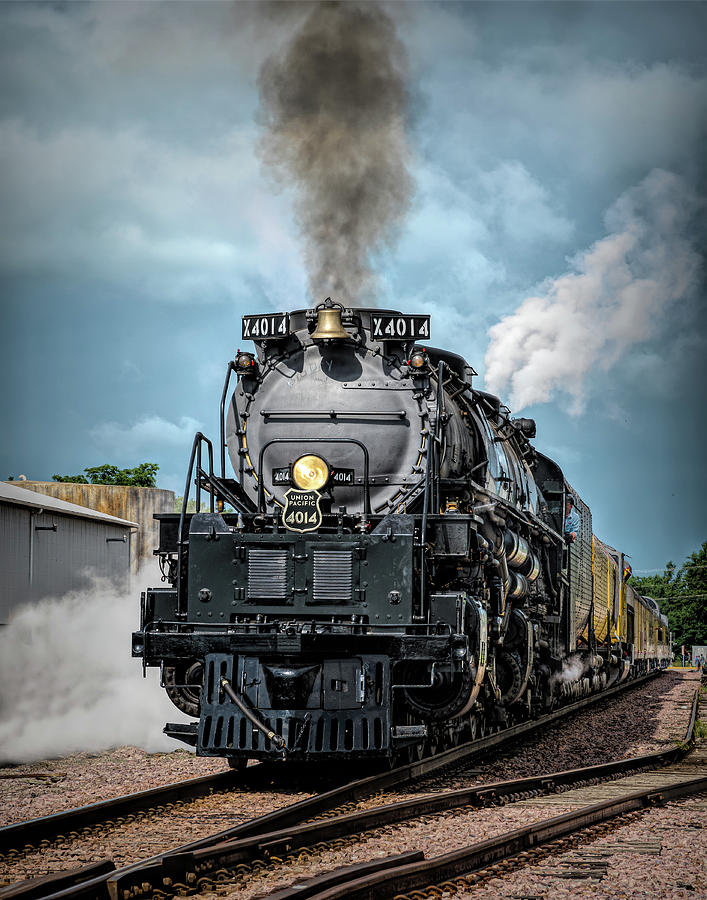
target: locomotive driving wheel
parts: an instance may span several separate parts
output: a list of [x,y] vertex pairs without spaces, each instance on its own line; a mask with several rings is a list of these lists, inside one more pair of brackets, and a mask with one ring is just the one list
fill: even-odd
[[503,703],[509,705],[517,701],[520,695],[522,686],[522,673],[520,660],[516,652],[510,652],[504,651],[496,658],[496,672],[499,686],[501,690]]
[[[430,685],[405,687],[401,692],[402,699],[409,711],[418,719],[430,722],[442,722],[452,718],[462,710],[468,701],[472,687],[472,673],[469,666],[464,666],[463,670],[450,673],[438,669],[433,672]],[[420,671],[412,666],[407,673],[404,669],[404,678],[413,685],[420,684]]]
[[179,710],[192,717],[199,718],[201,711],[201,695],[204,673],[202,662],[195,661],[190,664],[180,664],[172,666],[164,666],[163,677],[166,693],[172,702]]

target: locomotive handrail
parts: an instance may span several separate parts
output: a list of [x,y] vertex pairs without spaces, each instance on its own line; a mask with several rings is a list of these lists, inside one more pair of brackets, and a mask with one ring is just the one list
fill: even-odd
[[263,418],[278,417],[292,418],[303,416],[315,416],[335,419],[339,417],[360,418],[379,417],[377,418],[390,417],[395,417],[401,419],[407,418],[406,410],[325,410],[321,409],[317,410],[279,410],[261,410],[260,414]]
[[[225,449],[226,445],[225,438],[225,404],[232,372],[237,372],[234,360],[230,360],[228,366],[220,403],[220,417],[219,421],[220,431],[220,451],[221,473],[221,478],[225,478]],[[236,420],[237,427],[240,428],[240,421],[237,415]]]
[[425,473],[423,507],[421,529],[420,552],[420,614],[423,618],[426,613],[426,588],[425,584],[426,572],[426,556],[425,552],[427,524],[428,520],[431,470],[435,468],[437,473],[435,478],[439,479],[437,460],[437,450],[436,446],[441,418],[441,404],[443,400],[443,380],[445,363],[440,360],[437,373],[438,387],[437,405],[434,424],[428,445]]
[[[184,540],[183,533],[186,509],[187,508],[195,459],[196,458],[198,472],[202,472],[201,461],[201,451],[202,441],[207,444],[209,460],[209,469],[213,474],[213,443],[200,432],[196,432],[193,443],[188,467],[178,531],[177,549],[177,570],[178,574],[177,581],[177,616],[184,616],[185,614],[182,610],[182,565]],[[197,474],[197,488],[196,503],[197,513],[200,509],[200,498],[201,488]],[[214,513],[214,494],[210,493],[210,512]]]
[[[265,648],[270,652],[278,652],[279,640],[292,637],[276,630],[271,623],[234,623],[202,622],[191,624],[178,619],[160,620],[144,624],[140,633],[143,646],[150,652],[158,652],[173,656],[175,652],[180,656],[184,651],[184,638],[219,639],[213,646],[220,652],[244,652],[244,641],[251,641],[249,651],[253,651],[253,639],[260,640],[258,646],[261,651]],[[449,640],[453,633],[452,626],[447,623],[363,623],[340,622],[335,624],[318,622],[314,629],[300,630],[295,633],[303,642],[304,652],[310,647],[309,641],[319,641],[323,637],[331,637],[367,641],[382,639],[390,641],[391,645],[411,637],[426,640],[431,659],[449,662]],[[361,644],[359,651],[367,652]]]
[[[200,513],[201,497],[201,483],[199,479],[199,475],[206,475],[201,463],[201,449],[203,443],[207,443],[209,463],[209,473],[213,473],[213,446],[211,441],[202,435],[197,447],[197,457],[196,464],[197,468],[196,489],[196,511]],[[214,493],[210,490],[210,513],[214,514]]]
[[[362,442],[353,438],[335,438],[313,437],[308,439],[306,443],[353,443],[362,449],[364,457],[364,514],[370,515],[369,457],[368,449]],[[273,438],[264,444],[259,453],[257,478],[258,476],[258,512],[264,512],[263,461],[265,452],[272,444],[303,444],[302,438]]]
[[[182,617],[186,614],[182,609],[182,565],[184,541],[184,526],[192,479],[196,461],[196,512],[200,511],[201,502],[202,478],[208,483],[210,499],[209,504],[209,510],[213,515],[215,498],[214,490],[222,495],[230,503],[244,511],[242,506],[237,499],[218,479],[213,470],[213,444],[203,433],[197,432],[194,438],[187,473],[182,506],[179,520],[177,546],[177,614]],[[208,455],[208,471],[204,470],[202,463],[202,444],[206,444]]]

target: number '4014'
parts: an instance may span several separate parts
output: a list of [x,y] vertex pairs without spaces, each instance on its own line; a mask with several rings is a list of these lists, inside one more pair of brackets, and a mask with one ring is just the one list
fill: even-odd
[[297,510],[289,513],[285,518],[285,522],[289,525],[299,525],[317,523],[317,516],[316,512],[309,512],[301,510]]

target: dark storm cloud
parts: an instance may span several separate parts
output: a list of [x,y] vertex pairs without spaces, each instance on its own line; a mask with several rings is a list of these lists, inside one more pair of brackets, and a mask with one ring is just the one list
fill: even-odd
[[[0,287],[2,295],[3,426],[8,437],[0,447],[0,476],[23,473],[40,479],[109,461],[128,467],[150,458],[161,464],[160,484],[182,491],[192,427],[217,435],[218,402],[226,363],[240,343],[240,314],[310,305],[291,191],[276,192],[257,152],[263,129],[257,75],[265,58],[282,59],[317,5],[283,3],[40,3],[0,4],[0,205]],[[397,74],[414,94],[414,119],[405,95],[398,136],[416,191],[393,253],[372,253],[379,303],[432,314],[433,342],[465,355],[483,376],[489,330],[546,284],[578,271],[572,262],[622,228],[604,221],[605,212],[658,168],[673,174],[693,195],[703,194],[707,75],[703,40],[706,4],[644,3],[424,3],[384,6],[395,18],[393,54]],[[584,412],[568,417],[564,395],[530,408],[538,423],[538,446],[559,460],[594,511],[597,534],[633,554],[636,568],[654,567],[695,548],[704,538],[705,472],[704,468],[705,298],[699,292],[694,303],[673,301],[668,314],[650,319],[651,336],[624,347],[609,370],[594,365],[584,380]],[[697,219],[688,232],[693,249],[706,245]],[[316,284],[316,300],[334,289]],[[339,277],[339,256],[328,276]]]
[[[4,213],[0,229],[0,263],[5,274],[107,283],[124,292],[126,305],[143,302],[234,306],[253,293],[253,284],[268,295],[267,305],[291,304],[292,293],[303,295],[304,280],[285,200],[274,197],[262,180],[254,152],[256,96],[252,85],[259,63],[284,31],[292,30],[291,14],[264,20],[256,4],[70,4],[62,6],[27,4],[0,6],[6,53],[0,57],[4,81],[0,122],[0,200]],[[111,314],[106,308],[97,307],[97,322]]]
[[330,294],[349,303],[373,298],[375,282],[371,264],[373,254],[392,240],[410,204],[413,186],[405,128],[408,102],[406,54],[391,18],[376,4],[325,3],[316,5],[288,44],[264,64],[258,80],[266,130],[262,145],[263,157],[285,183],[295,186],[297,221],[305,242],[305,254],[311,297],[320,298]]

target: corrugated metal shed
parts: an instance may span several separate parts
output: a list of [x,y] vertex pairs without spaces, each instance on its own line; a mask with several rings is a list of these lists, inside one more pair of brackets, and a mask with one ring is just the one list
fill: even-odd
[[23,481],[20,487],[98,511],[109,515],[139,523],[140,530],[133,538],[132,563],[135,572],[140,559],[152,558],[154,548],[158,546],[159,530],[154,514],[174,511],[174,492],[163,489],[133,486],[71,483],[67,482],[55,482]]
[[0,482],[0,624],[6,624],[12,611],[26,602],[50,596],[61,596],[67,592],[87,587],[95,575],[118,581],[127,579],[130,569],[130,532],[137,528],[136,523]]

